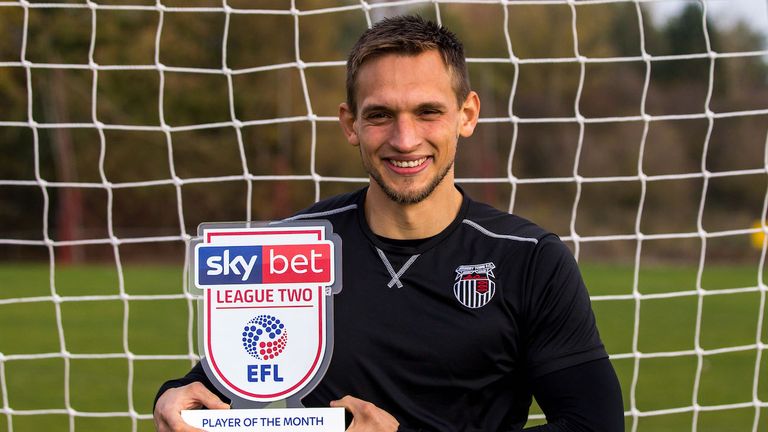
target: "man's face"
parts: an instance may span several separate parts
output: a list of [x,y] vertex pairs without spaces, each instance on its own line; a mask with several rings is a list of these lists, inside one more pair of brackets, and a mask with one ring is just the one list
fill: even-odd
[[359,146],[363,165],[373,180],[371,187],[378,188],[394,201],[405,204],[418,203],[430,195],[445,178],[453,180],[453,167],[458,137],[472,135],[480,107],[476,93],[471,93],[462,106],[458,105],[453,87],[451,74],[437,51],[428,51],[414,56],[391,54],[372,59],[363,64],[358,73],[356,91],[358,107],[355,117],[344,103],[340,109],[340,121],[350,143]]

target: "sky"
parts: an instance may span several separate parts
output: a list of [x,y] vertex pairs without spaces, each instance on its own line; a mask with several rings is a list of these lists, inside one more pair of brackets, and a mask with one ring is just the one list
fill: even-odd
[[[706,0],[708,9],[709,18],[716,23],[726,26],[730,26],[734,24],[739,20],[744,21],[754,29],[768,36],[768,0]],[[685,5],[692,3],[699,3],[699,0],[662,0],[652,2],[647,4],[656,15],[656,19],[662,22],[678,13]]]

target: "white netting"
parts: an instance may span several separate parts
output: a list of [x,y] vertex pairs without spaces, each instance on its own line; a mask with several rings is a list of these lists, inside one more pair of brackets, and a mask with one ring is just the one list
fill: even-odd
[[[367,181],[346,149],[335,127],[334,105],[342,100],[344,54],[361,30],[384,16],[416,11],[454,28],[466,42],[472,79],[485,104],[475,143],[482,151],[466,150],[457,163],[457,181],[480,198],[526,215],[559,233],[581,260],[630,265],[628,290],[591,289],[601,328],[620,327],[606,308],[631,306],[622,318],[631,329],[623,343],[606,343],[622,379],[629,430],[659,430],[665,419],[685,414],[686,430],[715,430],[716,420],[702,420],[708,412],[745,417],[753,432],[765,426],[768,403],[766,380],[766,286],[764,278],[768,203],[768,101],[765,39],[745,37],[768,33],[768,7],[763,0],[727,2],[752,8],[763,28],[731,26],[719,32],[717,47],[711,39],[714,1],[588,0],[497,1],[293,2],[214,2],[142,4],[138,1],[66,3],[0,2],[0,28],[6,24],[19,44],[0,45],[0,76],[0,96],[8,96],[10,109],[0,108],[2,161],[17,162],[11,156],[30,151],[30,177],[0,170],[0,210],[3,223],[35,219],[42,229],[6,228],[0,231],[0,257],[12,268],[22,258],[47,257],[49,295],[5,294],[10,287],[0,280],[0,315],[28,303],[53,306],[58,350],[20,353],[8,348],[11,335],[26,331],[26,322],[0,321],[0,414],[6,418],[1,430],[23,430],[22,418],[64,415],[70,430],[80,430],[79,418],[129,418],[131,431],[149,427],[151,401],[136,399],[136,362],[196,361],[193,301],[183,276],[188,263],[181,248],[163,249],[166,245],[188,245],[197,222],[282,217],[336,191],[358,187]],[[151,354],[132,352],[132,311],[142,302],[185,301],[186,353],[168,354],[161,345]],[[121,305],[121,349],[95,353],[73,351],[61,308],[115,301]],[[71,393],[72,361],[111,359],[126,361],[125,378],[112,383],[114,394],[125,394],[125,411],[81,410]],[[649,324],[644,312],[660,301],[693,301],[692,346],[648,350],[641,341]],[[70,295],[59,288],[64,256],[91,247],[102,248],[97,258],[115,269],[118,292]],[[17,404],[18,394],[40,390],[14,388],[12,365],[49,359],[62,360],[61,378],[63,407]],[[700,28],[693,28],[702,50],[648,49],[663,34],[652,21],[652,6],[663,3],[696,6]],[[153,259],[152,249],[175,252],[182,289],[175,293],[137,293],[126,288],[125,267]],[[732,335],[738,343],[702,344],[702,326],[713,302],[741,296],[752,305],[749,333]],[[647,389],[643,361],[691,358],[694,366],[684,402],[655,407],[642,401],[670,391],[666,388]],[[112,140],[121,133],[157,138],[165,150],[150,157],[138,142],[128,153],[139,165],[155,165],[161,154],[168,162],[163,176],[140,180],[115,175],[128,159],[110,162],[117,151]],[[747,355],[749,392],[714,400],[702,390],[721,355]],[[48,25],[44,21],[61,13],[88,18],[69,32],[86,35],[87,61],[68,61],[67,54],[40,56],[76,45],[71,41],[30,49]],[[103,235],[81,232],[65,236],[61,201],[89,192],[103,194],[106,208],[95,210],[88,198],[76,198],[91,212],[103,212]],[[685,262],[692,255],[696,281],[672,290],[648,291],[641,284],[645,270],[657,264]],[[68,157],[78,158],[77,138],[56,138],[57,133],[76,134],[82,131],[96,137],[84,163],[96,168],[92,179],[64,173],[60,145],[70,147]],[[719,260],[754,266],[752,282],[709,286],[704,280]],[[103,62],[104,39],[126,38],[125,52],[151,46],[153,58],[141,63]],[[53,94],[69,84],[56,73],[86,78],[88,92],[71,92],[89,115],[81,117],[49,105],[72,104]],[[109,95],[144,94],[143,74],[153,74],[151,107],[141,98],[131,122],[119,123],[121,107]],[[185,46],[188,31],[190,45],[205,45],[194,36],[215,35],[201,50],[216,51],[219,66],[164,64],[165,58],[194,58],[199,52]],[[217,164],[218,140],[227,135],[239,172],[208,175],[204,170]],[[280,21],[263,40],[238,42],[253,18]],[[145,212],[167,224],[169,211],[151,209],[169,203],[174,233],[126,223]],[[223,202],[199,197],[221,193],[226,204],[231,184],[245,203],[230,212],[205,211]],[[115,18],[154,29],[151,42],[131,44],[131,27],[111,28]],[[242,61],[246,53],[272,45],[283,52],[258,64]],[[281,142],[302,141],[306,145],[263,150],[259,130]],[[18,193],[39,197],[21,218],[12,211]],[[674,206],[681,183],[697,204],[692,208]],[[215,144],[189,156],[192,140],[186,135]],[[197,109],[207,102],[221,111],[201,121]],[[214,94],[191,108],[178,101],[208,93]],[[746,71],[758,71],[746,90],[738,86]],[[551,100],[549,92],[569,100],[570,112]],[[120,85],[110,81],[119,73],[137,74]],[[699,136],[685,128],[673,134],[674,125],[699,125]],[[604,110],[599,101],[631,100]],[[634,34],[623,52],[615,39]],[[694,110],[668,108],[677,102],[694,104]],[[188,87],[177,83],[190,76],[202,80]],[[250,105],[270,105],[256,115],[248,111]],[[223,95],[205,86],[220,80]],[[621,168],[628,153],[634,161],[629,171]],[[612,128],[597,141],[592,134],[604,127]],[[48,87],[38,83],[43,74],[51,74]],[[186,164],[197,158],[197,176]],[[763,245],[750,250],[750,237]],[[158,189],[166,193],[140,201]],[[45,170],[56,159],[56,174]],[[621,11],[628,20],[614,24]],[[142,261],[131,248],[142,247]],[[693,155],[682,146],[699,146]],[[609,150],[607,141],[625,149]],[[557,140],[567,143],[546,151]],[[672,163],[685,152],[685,163]],[[150,110],[156,119],[141,119]],[[268,84],[252,84],[254,76]],[[731,152],[747,156],[731,160]],[[724,223],[730,211],[734,224]],[[169,22],[184,29],[171,31]],[[482,20],[460,27],[468,19]]]

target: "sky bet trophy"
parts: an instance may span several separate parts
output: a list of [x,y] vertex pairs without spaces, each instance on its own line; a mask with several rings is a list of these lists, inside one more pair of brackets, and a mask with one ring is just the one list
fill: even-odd
[[[190,284],[201,297],[198,319],[200,353],[204,355],[202,361],[206,374],[217,387],[232,400],[232,410],[185,410],[181,415],[187,423],[207,431],[312,432],[344,432],[344,408],[303,408],[300,399],[314,388],[324,375],[330,362],[333,346],[333,295],[341,292],[341,240],[327,220],[308,220],[276,223],[207,223],[199,225],[197,238],[190,246]],[[283,405],[287,408],[265,408],[268,404]]]

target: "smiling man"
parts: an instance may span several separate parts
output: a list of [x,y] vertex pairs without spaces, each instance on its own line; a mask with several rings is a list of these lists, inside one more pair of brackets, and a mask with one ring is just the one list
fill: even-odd
[[[369,187],[319,203],[289,219],[327,218],[343,240],[344,290],[335,298],[335,344],[332,362],[323,380],[302,402],[307,406],[343,406],[354,416],[348,431],[522,431],[534,396],[547,416],[547,424],[525,430],[538,431],[623,431],[624,425],[620,387],[596,328],[589,297],[571,253],[556,236],[523,219],[472,200],[454,184],[454,162],[459,138],[471,136],[479,118],[480,100],[470,89],[462,45],[450,31],[418,17],[405,16],[383,20],[364,33],[352,50],[347,65],[347,101],[338,109],[342,130],[351,145],[359,147],[361,160],[371,179]],[[161,388],[154,412],[158,430],[191,430],[178,417],[181,409],[228,407],[197,365],[185,378],[168,382]]]
[[362,163],[375,183],[369,194],[376,194],[378,202],[399,205],[413,205],[431,197],[451,196],[456,203],[461,202],[461,195],[453,186],[453,168],[458,136],[471,136],[476,124],[479,111],[479,100],[475,92],[468,93],[460,103],[454,96],[452,76],[438,51],[431,50],[419,55],[391,55],[371,59],[357,71],[356,94],[362,97],[359,101],[342,104],[340,114],[342,126],[349,142],[360,147]]
[[454,162],[459,136],[468,137],[473,133],[479,116],[480,102],[476,93],[468,92],[462,97],[456,95],[454,75],[438,50],[432,49],[419,54],[370,54],[367,62],[354,69],[356,76],[352,79],[356,84],[350,91],[355,95],[353,99],[340,106],[340,123],[348,141],[359,148],[363,165],[373,181],[366,192],[366,219],[377,235],[395,239],[417,239],[436,235],[454,219],[462,203],[462,194],[454,185]]

